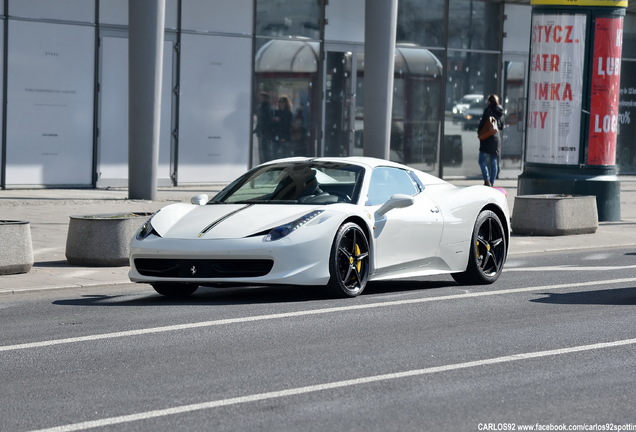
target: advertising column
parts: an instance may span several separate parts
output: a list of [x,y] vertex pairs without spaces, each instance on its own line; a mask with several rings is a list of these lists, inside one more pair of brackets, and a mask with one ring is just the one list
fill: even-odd
[[620,71],[623,18],[628,1],[598,0],[532,0],[533,6],[525,158],[524,171],[519,178],[518,195],[549,194],[596,195],[599,221],[620,221],[620,185],[616,172],[616,146],[620,85]]

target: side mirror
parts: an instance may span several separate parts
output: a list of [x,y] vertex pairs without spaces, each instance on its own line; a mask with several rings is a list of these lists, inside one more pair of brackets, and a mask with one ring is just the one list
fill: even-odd
[[195,205],[206,205],[209,200],[209,196],[206,194],[200,194],[191,198],[191,203]]
[[402,194],[395,194],[390,197],[388,201],[379,208],[376,213],[381,216],[387,213],[391,210],[398,208],[403,208],[411,206],[414,202],[413,197],[408,195]]

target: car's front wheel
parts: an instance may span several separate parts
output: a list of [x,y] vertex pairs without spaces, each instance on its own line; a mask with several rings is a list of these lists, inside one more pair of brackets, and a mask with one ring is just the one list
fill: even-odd
[[507,240],[503,226],[497,214],[489,210],[484,210],[479,214],[475,223],[471,241],[468,263],[465,272],[453,273],[452,276],[458,283],[469,285],[490,284],[495,282],[502,272],[507,253]]
[[328,285],[333,294],[343,297],[354,297],[362,293],[368,281],[370,257],[369,244],[367,237],[362,229],[357,224],[350,222],[342,225],[338,230],[333,243],[329,260],[330,281]]
[[154,284],[152,285],[155,291],[160,294],[169,297],[177,298],[182,297],[186,297],[194,293],[198,289],[198,285],[188,284],[169,283],[167,284]]

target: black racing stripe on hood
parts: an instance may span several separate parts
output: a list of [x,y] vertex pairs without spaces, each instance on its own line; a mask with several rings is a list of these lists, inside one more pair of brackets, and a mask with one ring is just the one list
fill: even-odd
[[217,226],[224,221],[244,210],[245,210],[254,205],[255,204],[248,204],[234,211],[229,213],[205,227],[198,235],[198,237],[201,237]]

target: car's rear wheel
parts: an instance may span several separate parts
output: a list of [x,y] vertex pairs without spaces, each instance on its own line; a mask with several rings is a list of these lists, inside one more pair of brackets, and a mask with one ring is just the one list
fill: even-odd
[[350,222],[342,225],[339,229],[335,237],[332,247],[329,262],[330,280],[328,286],[333,294],[343,297],[354,297],[362,293],[368,281],[370,260],[369,243],[367,237],[362,229],[357,224]]
[[188,284],[168,283],[166,284],[154,284],[152,285],[155,291],[160,294],[169,297],[177,298],[182,297],[186,297],[194,293],[198,289],[198,285]]
[[497,214],[489,210],[485,210],[480,213],[475,223],[471,241],[468,263],[465,272],[453,273],[452,276],[458,283],[470,285],[490,284],[496,281],[502,272],[507,253],[507,240],[503,226]]

